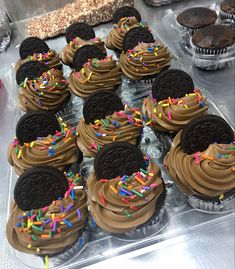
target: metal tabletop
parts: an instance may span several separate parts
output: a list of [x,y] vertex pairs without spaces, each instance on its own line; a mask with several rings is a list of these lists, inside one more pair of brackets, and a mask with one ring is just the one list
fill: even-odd
[[[189,234],[178,236],[141,249],[135,250],[130,253],[112,258],[89,267],[99,269],[128,267],[139,268],[160,268],[202,269],[235,269],[235,221],[232,217],[205,227],[199,227]],[[214,97],[218,106],[234,124],[234,88],[235,84],[234,69],[234,62],[227,68],[216,72],[200,70],[191,66],[188,69],[198,87],[206,88]],[[5,224],[6,220],[3,213],[3,208],[5,208],[4,192],[8,183],[9,166],[6,157],[6,153],[8,145],[15,134],[11,132],[14,115],[14,103],[11,98],[12,92],[6,91],[7,85],[3,85],[0,90],[0,177],[1,182],[0,193],[0,215],[1,219],[0,240],[5,236]],[[135,5],[142,15],[143,19],[148,22],[149,26],[157,33],[159,24],[166,11],[170,8],[173,10],[185,8],[188,6],[197,6],[213,3],[214,1],[185,0],[166,6],[156,8],[147,6],[143,0],[136,0]],[[7,84],[8,73],[11,65],[15,63],[19,56],[17,46],[25,36],[25,21],[17,22],[12,25],[13,33],[10,47],[4,52],[0,54],[0,78]],[[66,41],[62,36],[48,41],[48,45],[60,52]],[[1,262],[8,259],[3,256],[4,244],[0,244],[0,267],[1,269],[10,268],[17,268],[10,260],[6,263]],[[102,28],[111,28],[111,22],[94,28],[99,31]]]

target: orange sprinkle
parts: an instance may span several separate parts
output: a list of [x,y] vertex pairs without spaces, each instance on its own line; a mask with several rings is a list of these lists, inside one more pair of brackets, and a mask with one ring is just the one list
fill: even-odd
[[44,238],[48,238],[51,237],[47,234],[43,234],[39,237]]
[[33,222],[33,225],[42,225],[42,222]]
[[110,185],[109,187],[116,195],[118,192],[115,188],[115,187]]
[[137,176],[135,176],[135,178],[141,185],[145,185],[145,183]]
[[235,167],[232,167],[232,171],[235,172]]
[[201,155],[203,159],[204,158],[210,160],[214,160],[214,158],[210,156],[203,154]]

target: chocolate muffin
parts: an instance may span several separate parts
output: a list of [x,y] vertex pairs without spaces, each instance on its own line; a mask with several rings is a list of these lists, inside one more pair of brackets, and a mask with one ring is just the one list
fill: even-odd
[[202,7],[193,7],[195,8],[190,8],[185,10],[178,15],[176,19],[179,24],[187,29],[192,31],[193,34],[194,30],[202,28],[206,26],[214,24],[217,19],[217,15],[216,12],[208,8]]
[[235,0],[224,0],[220,5],[220,9],[219,13],[221,20],[232,21],[234,22],[235,20]]
[[192,37],[192,42],[196,49],[196,52],[208,54],[213,54],[211,55],[227,52],[227,49],[233,45],[235,41],[235,30],[228,26],[224,25],[212,25],[199,30],[194,33]]

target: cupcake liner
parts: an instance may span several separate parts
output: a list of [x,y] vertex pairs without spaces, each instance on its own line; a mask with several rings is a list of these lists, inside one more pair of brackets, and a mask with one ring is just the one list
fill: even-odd
[[55,110],[55,115],[59,117],[62,117],[68,114],[72,109],[73,106],[72,99],[71,93],[66,99],[63,105],[61,105],[61,106],[56,112]]
[[220,19],[224,22],[222,23],[235,23],[235,14],[231,14],[227,13],[220,9],[219,12]]
[[58,266],[62,264],[69,262],[80,255],[86,245],[89,241],[90,236],[87,228],[84,228],[81,233],[80,237],[78,239],[73,245],[66,248],[63,253],[58,254],[50,256],[49,255],[50,263],[53,264],[54,266]]
[[225,212],[231,211],[235,209],[235,196],[233,196],[231,195],[222,200],[212,201],[201,199],[199,197],[193,196],[187,196],[187,200],[191,207],[192,207],[195,209],[200,210],[204,212],[214,213]]
[[232,45],[228,47],[219,49],[210,49],[200,48],[193,44],[191,38],[190,42],[194,55],[193,61],[196,66],[201,69],[206,70],[218,70],[224,68],[229,61],[228,58],[226,61],[227,54],[233,52],[233,51],[235,47],[234,45]]
[[172,143],[174,138],[177,133],[176,132],[174,133],[158,131],[154,130],[154,132],[160,143],[164,146],[166,153],[170,150]]

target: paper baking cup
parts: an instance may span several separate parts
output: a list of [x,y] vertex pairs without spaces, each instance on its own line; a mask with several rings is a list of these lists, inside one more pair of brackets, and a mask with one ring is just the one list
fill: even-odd
[[231,23],[235,23],[235,14],[231,14],[227,13],[220,9],[219,12],[220,19],[224,22],[222,23],[226,22]]
[[233,196],[227,197],[224,199],[220,201],[209,201],[203,200],[197,197],[193,196],[187,196],[187,200],[191,207],[206,212],[216,213],[223,212],[231,211],[235,209],[235,197]]

